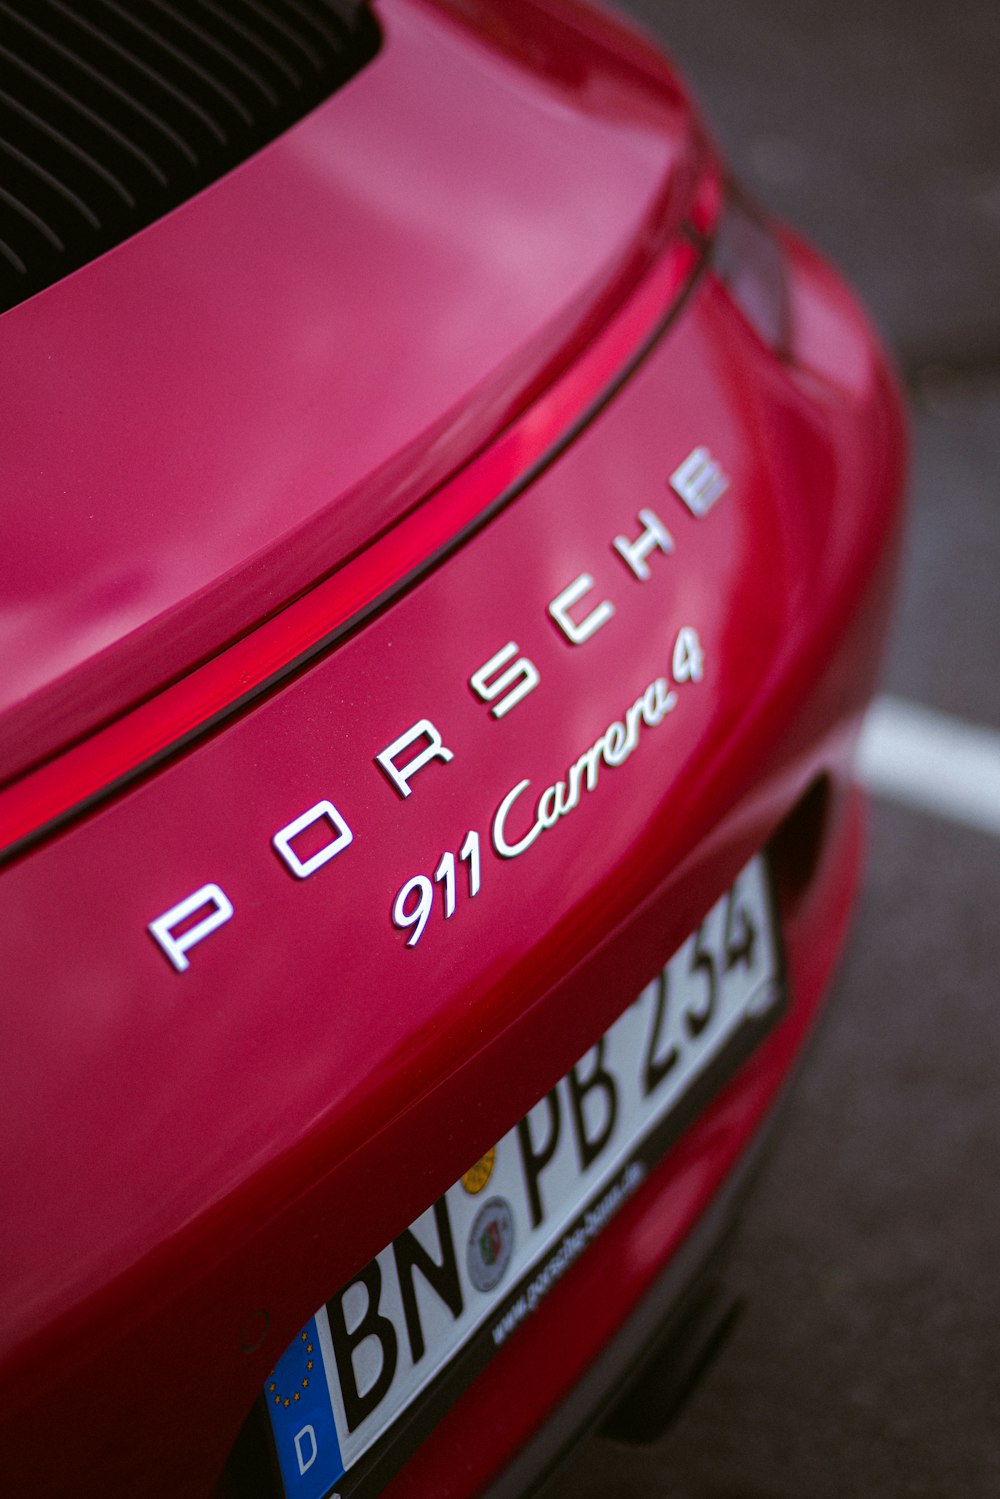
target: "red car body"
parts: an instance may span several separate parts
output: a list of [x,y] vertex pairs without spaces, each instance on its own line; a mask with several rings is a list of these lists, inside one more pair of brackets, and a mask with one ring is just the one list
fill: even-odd
[[[720,164],[672,71],[644,41],[568,0],[492,5],[378,0],[379,52],[329,100],[205,192],[3,316],[0,361],[5,421],[0,815],[4,1048],[0,1161],[5,1308],[0,1335],[0,1475],[12,1495],[240,1493],[228,1459],[276,1360],[317,1307],[425,1210],[593,1046],[760,849],[768,847],[787,970],[787,1010],[681,1133],[660,1164],[389,1480],[391,1494],[473,1495],[516,1463],[670,1270],[753,1144],[810,1030],[842,942],[860,870],[862,815],[850,758],[879,657],[898,536],[905,451],[898,395],[873,337],[840,280],[793,235],[778,230],[788,331],[768,343],[714,256],[730,214]],[[608,729],[666,672],[680,631],[696,631],[704,670],[674,679],[671,715],[608,752]],[[600,740],[605,753],[592,787],[557,819],[539,811],[541,794]],[[481,882],[445,920],[440,861],[478,833]],[[683,500],[677,471],[697,453],[727,487],[703,514]],[[500,717],[490,710],[500,667],[525,660],[538,681]],[[430,915],[414,946],[399,891],[421,873],[433,892]]]

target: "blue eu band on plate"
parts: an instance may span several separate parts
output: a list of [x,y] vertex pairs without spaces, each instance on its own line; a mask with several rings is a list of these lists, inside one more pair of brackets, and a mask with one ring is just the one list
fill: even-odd
[[[490,1167],[486,1202],[460,1179],[316,1313],[276,1366],[263,1391],[287,1499],[324,1499],[336,1483],[338,1495],[363,1494],[375,1483],[374,1462],[404,1426],[399,1462],[491,1354],[505,1343],[626,1201],[690,1118],[778,1017],[784,996],[780,945],[765,858],[753,859],[659,974],[568,1073],[497,1143]],[[385,1481],[386,1465],[379,1461],[377,1484]]]

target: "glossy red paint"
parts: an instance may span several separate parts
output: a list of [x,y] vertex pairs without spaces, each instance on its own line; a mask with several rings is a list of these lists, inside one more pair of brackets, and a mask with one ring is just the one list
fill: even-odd
[[5,316],[0,396],[5,414],[5,543],[0,560],[0,780],[7,779],[162,686],[340,564],[426,496],[527,405],[596,333],[677,227],[706,150],[679,88],[653,54],[609,53],[564,26],[534,25],[531,64],[413,0],[380,4],[384,46],[362,75],[270,147],[152,228]]
[[[555,1404],[691,1228],[772,1104],[813,1017],[841,942],[858,869],[860,826],[849,755],[871,684],[891,583],[903,472],[900,408],[879,351],[838,280],[792,237],[786,239],[795,339],[787,362],[763,346],[709,270],[629,377],[509,504],[333,648],[152,773],[11,863],[0,878],[7,1028],[0,1130],[6,1305],[0,1352],[0,1474],[16,1494],[207,1494],[270,1366],[315,1307],[442,1191],[591,1045],[820,776],[833,788],[816,872],[802,890],[778,861],[793,1002],[787,1018],[397,1479],[396,1493],[472,1494]],[[220,709],[447,548],[622,372],[690,274],[697,252],[674,232],[686,216],[711,229],[716,178],[678,91],[631,41],[597,59],[587,14],[529,70],[501,23],[489,42],[452,14],[391,0],[379,62],[286,139],[194,204],[20,310],[12,351],[23,357],[27,324],[80,297],[82,327],[119,285],[130,307],[144,286],[162,299],[102,369],[83,446],[112,486],[104,533],[81,561],[167,557],[134,625],[80,639],[64,592],[45,626],[79,662],[39,647],[37,687],[61,729],[25,713],[21,758],[52,748],[190,666],[179,683],[47,768],[0,804],[29,830]],[[317,290],[339,203],[371,205],[357,166],[376,118],[382,121],[377,193],[394,259],[384,324],[363,356],[382,366],[401,334],[437,335],[442,365],[399,367],[373,392],[327,332],[313,345],[338,312]],[[157,468],[137,421],[131,359],[151,335],[171,345],[157,435],[179,431],[180,354],[196,305],[175,286],[196,262],[224,309],[194,340],[208,385],[234,359],[229,407],[215,391],[158,475],[186,512],[168,538],[160,509],[141,548],[112,452],[131,452],[145,479]],[[489,850],[501,798],[529,777],[507,832],[526,833],[536,798],[668,667],[675,634],[694,625],[706,648],[705,681],[680,685],[676,709],[568,815],[512,860]],[[557,223],[551,262],[510,275],[476,222],[460,228],[476,253],[451,285],[456,125],[472,110],[486,134],[470,149],[511,229]],[[409,949],[389,918],[395,891],[475,828],[483,839],[483,890]],[[272,281],[257,244],[229,278],[219,267],[260,194],[276,235],[285,209],[306,241],[255,350],[238,313]],[[148,935],[148,923],[209,880],[224,888],[236,912],[177,973]],[[308,880],[294,880],[272,849],[272,835],[323,797],[338,805],[355,841]],[[405,146],[443,152],[437,196],[387,160],[389,119],[403,135],[427,66],[457,80],[431,102],[455,115]],[[541,686],[499,722],[469,690],[469,676],[510,639],[539,667]],[[422,718],[432,719],[455,758],[430,763],[401,801],[373,757]],[[585,644],[570,645],[545,606],[584,571],[616,612]],[[700,521],[668,489],[668,475],[699,444],[724,463],[730,489]],[[640,531],[639,509],[654,508],[676,540],[639,582],[611,545]],[[497,147],[515,104],[528,113],[538,179]],[[521,301],[494,330],[475,313],[475,277]],[[326,199],[318,135],[351,143]],[[321,408],[334,390],[355,448],[339,456]],[[261,506],[239,523],[247,471],[273,441],[276,458],[253,479]],[[590,245],[575,245],[583,167],[594,186]],[[405,249],[412,238],[430,302],[414,309]],[[79,685],[97,680],[113,635],[121,647],[102,699]],[[288,605],[208,664],[198,664],[231,634]],[[314,207],[287,202],[305,159]],[[175,550],[198,519],[206,547]],[[542,42],[557,25],[554,4],[538,14]],[[288,427],[295,389],[310,419]],[[81,512],[67,499],[68,549]],[[210,580],[187,586],[182,559]],[[262,369],[259,348],[286,351]]]
[[[51,1373],[56,1356],[100,1358],[103,1393],[125,1378],[133,1452],[121,1438],[127,1473],[165,1457],[149,1434],[182,1414],[158,1380],[137,1388],[123,1350],[138,1323],[174,1372],[189,1363],[220,1397],[219,1462],[242,1402],[315,1302],[411,1218],[571,1063],[692,926],[709,900],[820,771],[844,778],[843,753],[870,684],[870,630],[854,642],[850,629],[882,573],[892,507],[856,502],[877,464],[890,493],[898,489],[896,416],[875,366],[863,409],[830,387],[823,403],[765,351],[709,278],[668,337],[591,427],[521,498],[442,567],[324,661],[167,770],[6,872],[7,910],[59,911],[59,944],[41,944],[30,921],[4,932],[4,966],[12,987],[4,1174],[11,1229],[9,1348],[23,1389]],[[524,775],[541,791],[665,668],[674,632],[693,623],[706,646],[707,681],[682,687],[677,711],[572,814],[514,862],[486,855],[482,895],[410,952],[388,920],[394,891],[476,827],[486,840],[499,800]],[[223,885],[237,913],[177,975],[149,940],[147,922],[210,879]],[[356,842],[311,881],[293,881],[269,847],[274,832],[326,795],[356,828]],[[544,688],[497,724],[467,690],[468,676],[510,637],[540,668]],[[402,805],[372,758],[415,720],[431,716],[456,759],[424,770],[419,794]],[[726,455],[732,491],[698,522],[666,490],[665,475],[697,440]],[[570,647],[545,615],[547,601],[585,569],[619,612],[585,647]],[[610,548],[614,534],[635,532],[638,497],[657,507],[676,534],[676,551],[640,584]],[[612,983],[582,983],[579,968],[624,928],[634,932]],[[265,1285],[273,1332],[257,1358],[236,1354]],[[345,1234],[340,1204],[364,1199],[365,1216]],[[140,1308],[154,1287],[167,1299],[150,1326]],[[191,1316],[178,1319],[178,1287],[186,1287]],[[223,1262],[227,1293],[208,1291]]]
[[[499,438],[426,501],[307,594],[171,686],[0,791],[0,861],[165,754],[173,752],[351,626],[439,557],[509,497],[513,488],[561,442],[578,417],[599,399],[644,342],[654,336],[691,282],[705,252],[683,238],[670,243],[622,307],[569,368]],[[718,178],[710,170],[704,181],[709,188]]]

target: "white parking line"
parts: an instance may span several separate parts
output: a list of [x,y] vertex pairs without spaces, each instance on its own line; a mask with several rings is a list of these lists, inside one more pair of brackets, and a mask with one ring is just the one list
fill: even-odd
[[858,749],[858,767],[861,778],[873,792],[1000,836],[1000,732],[973,725],[918,705],[889,697],[877,698],[864,723]]

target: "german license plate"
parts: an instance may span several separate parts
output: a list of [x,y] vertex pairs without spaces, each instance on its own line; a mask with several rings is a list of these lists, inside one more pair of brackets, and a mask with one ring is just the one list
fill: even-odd
[[784,1004],[780,947],[765,861],[758,855],[659,974],[549,1094],[443,1195],[316,1313],[278,1363],[263,1389],[277,1462],[287,1499],[321,1499],[335,1491],[343,1499],[376,1493],[490,1356],[508,1340],[637,1188],[650,1168],[772,1024]]

